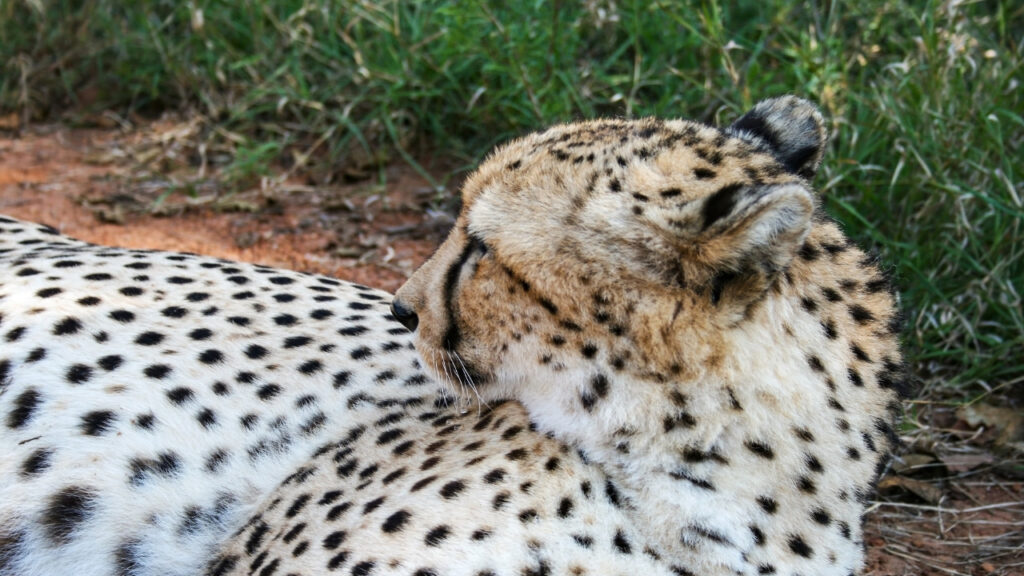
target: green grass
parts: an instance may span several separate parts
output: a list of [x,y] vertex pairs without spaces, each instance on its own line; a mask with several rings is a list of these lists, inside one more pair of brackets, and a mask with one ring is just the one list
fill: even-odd
[[441,149],[471,165],[502,139],[552,123],[586,117],[659,115],[727,122],[762,97],[793,92],[818,102],[831,120],[832,148],[817,182],[829,209],[859,242],[877,247],[901,286],[908,317],[907,340],[917,368],[929,385],[967,395],[1024,382],[1024,203],[1024,89],[1022,85],[1024,4],[1012,1],[936,2],[889,0],[813,3],[778,0],[565,2],[298,0],[138,0],[0,0],[0,112],[32,119],[92,109],[155,114],[170,108],[203,117],[205,141],[235,150],[223,177],[237,183],[272,169],[282,159],[327,178],[340,167],[393,152],[406,159]]

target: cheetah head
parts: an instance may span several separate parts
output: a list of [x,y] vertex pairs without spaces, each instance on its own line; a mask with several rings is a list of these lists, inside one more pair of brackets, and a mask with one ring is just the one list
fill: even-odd
[[565,125],[519,139],[497,150],[464,185],[462,210],[452,232],[437,252],[396,294],[392,314],[414,332],[416,348],[431,371],[472,400],[520,400],[536,425],[601,463],[647,509],[666,551],[710,541],[709,562],[736,571],[760,554],[766,562],[790,557],[803,574],[860,566],[859,526],[863,505],[895,439],[893,424],[903,383],[894,294],[872,259],[856,248],[819,208],[810,186],[827,140],[822,118],[815,106],[793,96],[764,100],[729,126],[720,128],[687,121],[604,120]]

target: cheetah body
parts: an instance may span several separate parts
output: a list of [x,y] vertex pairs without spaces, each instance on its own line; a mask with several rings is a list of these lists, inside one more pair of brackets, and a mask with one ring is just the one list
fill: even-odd
[[378,419],[385,407],[434,402],[433,382],[422,373],[404,328],[390,319],[388,294],[330,279],[192,255],[107,248],[58,236],[51,228],[0,218],[0,506],[0,574],[146,574],[191,575],[201,573],[218,543],[241,525],[250,508],[308,459],[342,427]]

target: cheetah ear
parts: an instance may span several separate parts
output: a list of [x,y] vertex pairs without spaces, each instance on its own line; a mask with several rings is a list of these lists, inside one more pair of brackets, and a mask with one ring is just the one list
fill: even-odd
[[786,268],[804,241],[810,229],[815,204],[812,193],[800,182],[792,182],[784,184],[756,186],[733,185],[724,187],[705,199],[700,208],[701,231],[695,237],[701,258],[714,269],[723,272],[741,272],[755,267],[770,275]]
[[827,133],[822,115],[814,104],[794,96],[782,96],[761,101],[752,109],[730,125],[725,132],[756,143],[766,145],[787,170],[808,180],[813,179],[822,158],[827,139]]

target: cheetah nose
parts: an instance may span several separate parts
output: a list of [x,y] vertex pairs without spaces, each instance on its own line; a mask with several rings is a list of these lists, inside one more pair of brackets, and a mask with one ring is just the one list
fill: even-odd
[[416,313],[400,300],[394,299],[391,305],[391,312],[394,317],[411,332],[416,330],[418,323],[418,317]]

